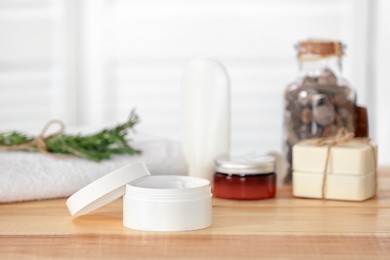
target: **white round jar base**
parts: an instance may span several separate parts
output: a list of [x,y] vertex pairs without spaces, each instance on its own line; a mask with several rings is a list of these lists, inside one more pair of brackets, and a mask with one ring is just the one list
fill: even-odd
[[129,228],[146,231],[186,231],[202,229],[211,226],[212,222],[212,199],[210,183],[208,180],[187,176],[147,176],[132,182],[126,185],[126,193],[123,200],[123,225]]

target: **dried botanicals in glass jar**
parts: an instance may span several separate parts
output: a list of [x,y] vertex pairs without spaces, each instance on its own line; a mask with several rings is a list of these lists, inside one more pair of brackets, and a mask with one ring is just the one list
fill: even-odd
[[299,76],[294,82],[287,86],[285,93],[284,126],[284,151],[288,164],[288,171],[285,182],[291,182],[292,178],[292,146],[300,141],[304,139],[326,137],[335,135],[340,128],[344,127],[353,133],[355,129],[355,113],[356,93],[349,85],[348,81],[342,77],[341,73],[342,67],[342,57],[344,53],[344,46],[341,42],[322,40],[312,40],[300,41],[296,46],[299,66]]

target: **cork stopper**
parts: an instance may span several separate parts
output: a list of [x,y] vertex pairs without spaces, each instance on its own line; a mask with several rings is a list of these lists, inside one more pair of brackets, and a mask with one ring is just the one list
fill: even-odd
[[298,42],[296,46],[298,53],[298,60],[314,60],[326,58],[333,56],[340,56],[344,55],[344,46],[341,42],[335,41],[316,39],[310,39]]

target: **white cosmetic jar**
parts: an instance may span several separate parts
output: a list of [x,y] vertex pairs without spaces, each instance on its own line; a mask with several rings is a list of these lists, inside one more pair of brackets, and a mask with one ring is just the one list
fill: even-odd
[[124,226],[137,230],[154,231],[180,231],[195,230],[209,227],[212,223],[212,197],[210,183],[208,180],[189,176],[145,176],[126,185],[126,191],[123,200],[123,222]]
[[212,223],[212,198],[210,181],[196,177],[168,175],[151,176],[147,168],[143,162],[135,162],[118,169],[98,179],[84,187],[68,198],[66,202],[68,209],[72,216],[76,217],[87,214],[123,196],[123,222],[124,226],[134,229],[148,231],[184,231],[195,230],[209,227]]

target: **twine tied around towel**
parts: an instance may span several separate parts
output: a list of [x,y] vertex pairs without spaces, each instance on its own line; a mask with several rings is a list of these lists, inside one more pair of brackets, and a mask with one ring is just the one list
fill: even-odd
[[346,128],[342,127],[335,136],[318,139],[315,146],[327,146],[327,152],[322,183],[322,199],[325,199],[326,182],[327,178],[327,173],[329,162],[331,155],[331,149],[333,146],[353,140],[364,143],[370,146],[372,151],[373,159],[374,160],[373,165],[374,167],[373,174],[375,174],[375,179],[374,190],[376,195],[377,183],[377,156],[375,147],[370,143],[370,138],[354,138],[354,133],[349,132]]
[[[6,145],[0,146],[0,150],[25,150],[29,148],[36,147],[41,153],[57,158],[66,158],[73,157],[73,155],[61,155],[51,152],[47,149],[46,142],[49,139],[56,136],[63,134],[65,129],[65,124],[60,120],[51,120],[46,124],[37,137],[30,141],[26,143],[18,145]],[[59,125],[60,129],[49,135],[45,136],[49,128],[55,124]]]

